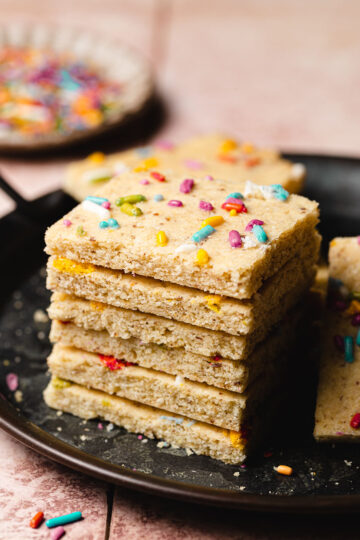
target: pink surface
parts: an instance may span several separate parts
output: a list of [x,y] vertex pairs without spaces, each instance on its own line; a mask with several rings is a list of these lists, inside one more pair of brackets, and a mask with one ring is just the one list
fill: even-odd
[[[1,23],[39,20],[87,28],[133,45],[152,59],[157,72],[159,89],[169,107],[169,115],[160,135],[174,140],[208,130],[230,132],[245,139],[290,150],[360,155],[360,102],[358,95],[360,84],[360,3],[355,1],[321,0],[306,2],[299,0],[246,1],[236,0],[71,0],[53,1],[1,0]],[[27,523],[38,510],[43,510],[47,517],[80,509],[84,512],[85,521],[67,527],[66,539],[197,539],[338,538],[335,525],[342,526],[341,538],[351,538],[352,520],[339,521],[328,517],[325,523],[317,522],[318,533],[314,533],[314,523],[307,519],[271,518],[255,519],[251,516],[222,510],[210,510],[116,490],[109,536],[106,536],[106,486],[47,461],[16,443],[4,433],[0,433],[0,539],[49,538],[45,525],[33,532]],[[66,158],[41,161],[0,158],[0,170],[25,197],[34,198],[61,185]],[[11,209],[12,203],[0,192],[0,217]]]

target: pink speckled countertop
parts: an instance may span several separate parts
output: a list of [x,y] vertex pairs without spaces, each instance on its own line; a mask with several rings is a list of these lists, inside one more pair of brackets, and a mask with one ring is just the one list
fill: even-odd
[[[165,100],[168,110],[167,119],[161,129],[161,136],[177,139],[199,132],[220,130],[250,140],[291,151],[321,152],[360,156],[360,101],[358,96],[360,84],[360,3],[355,0],[315,0],[311,2],[300,0],[150,0],[63,0],[59,2],[52,0],[0,0],[1,24],[17,21],[48,21],[96,30],[135,46],[153,61],[157,74],[159,91]],[[283,539],[312,538],[317,539],[358,538],[355,518],[326,517],[315,520],[308,518],[255,517],[251,514],[202,508],[133,493],[106,485],[56,465],[22,447],[0,431],[0,540],[16,540],[24,538],[48,538],[49,534],[45,527],[33,532],[28,525],[30,517],[40,509],[59,514],[79,509],[84,512],[85,520],[68,527],[66,538],[103,540],[178,539]],[[13,185],[30,199],[60,186],[66,158],[39,161],[0,158],[0,169]],[[12,208],[12,202],[0,192],[0,217]]]

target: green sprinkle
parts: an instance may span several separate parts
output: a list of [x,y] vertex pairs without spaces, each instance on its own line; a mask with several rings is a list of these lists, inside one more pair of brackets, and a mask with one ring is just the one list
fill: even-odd
[[356,345],[360,347],[360,329],[359,329],[357,334],[356,341]]
[[349,363],[353,363],[354,362],[353,345],[353,337],[351,336],[344,336],[344,341],[345,357],[345,361]]
[[108,227],[109,226],[108,222],[104,220],[105,221],[101,221],[99,224],[99,228],[103,229]]
[[130,195],[116,199],[115,203],[117,206],[121,206],[126,203],[134,204],[140,202],[146,201],[146,197],[145,196],[140,194],[135,194],[137,195]]
[[131,204],[127,202],[124,202],[120,207],[121,211],[126,214],[130,216],[134,216],[137,217],[142,215],[143,214],[142,210],[138,207],[134,206]]
[[277,199],[283,201],[285,201],[289,196],[289,192],[284,189],[282,185],[278,184],[273,184],[271,185],[273,196]]
[[76,230],[76,234],[79,236],[85,236],[86,234],[86,233],[83,228],[83,226],[79,225]]

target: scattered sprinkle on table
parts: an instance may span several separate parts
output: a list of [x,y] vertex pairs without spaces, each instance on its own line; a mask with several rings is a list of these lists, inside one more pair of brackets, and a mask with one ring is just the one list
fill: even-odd
[[34,515],[30,521],[30,527],[35,529],[38,528],[43,521],[44,520],[44,516],[43,512],[39,511]]
[[274,467],[274,469],[277,473],[282,475],[291,476],[293,472],[293,470],[290,466],[284,465],[280,465],[276,467]]
[[56,527],[52,532],[51,530],[50,539],[53,540],[59,540],[65,533],[65,529],[61,526]]
[[79,520],[82,519],[82,513],[78,511],[68,514],[52,518],[46,521],[46,525],[48,528],[52,528],[74,522]]

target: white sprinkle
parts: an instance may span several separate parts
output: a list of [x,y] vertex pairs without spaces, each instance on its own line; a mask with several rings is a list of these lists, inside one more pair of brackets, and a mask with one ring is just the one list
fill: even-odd
[[48,316],[43,310],[39,309],[38,309],[34,312],[33,316],[33,320],[38,323],[45,323],[49,320]]
[[175,385],[178,386],[182,386],[184,383],[185,382],[183,377],[181,375],[177,375],[175,379]]
[[144,444],[148,442],[148,439],[142,439],[141,442],[142,443]]
[[23,398],[23,394],[21,390],[17,390],[14,395],[16,402],[20,403],[21,402]]
[[102,167],[98,167],[100,168],[97,168],[85,171],[82,176],[82,180],[87,183],[92,183],[97,181],[98,180],[105,179],[103,180],[110,179],[113,175],[112,170],[108,168]]
[[245,185],[244,194],[245,197],[250,197],[252,196],[257,197],[261,194],[264,199],[270,199],[274,198],[274,191],[272,187],[270,186],[265,186],[256,184],[253,182],[249,180],[247,180]]
[[114,174],[119,175],[123,173],[128,171],[129,169],[124,162],[120,161],[118,161],[114,164],[113,169],[114,167]]
[[344,460],[344,462],[347,466],[351,467],[349,466],[352,466],[352,461]]
[[185,449],[187,456],[189,456],[195,453],[189,448],[185,448]]
[[299,179],[304,177],[306,173],[306,168],[303,164],[299,163],[294,163],[291,169],[290,177],[294,179]]
[[237,471],[235,472],[234,472],[233,476],[237,477],[241,474],[239,473],[241,472]]
[[245,486],[241,486],[238,488],[242,491],[246,490],[245,489]]
[[57,429],[58,432],[61,432],[62,431],[62,427],[60,426],[58,426]]
[[106,219],[110,218],[110,214],[111,215],[109,210],[89,200],[84,200],[81,204],[84,210],[97,214],[100,218],[105,219]]
[[63,412],[64,411],[57,411],[56,414],[58,417],[62,416]]
[[111,431],[114,429],[114,425],[113,423],[109,423],[106,428],[106,431],[110,432]]
[[258,246],[258,242],[255,237],[251,235],[252,236],[245,235],[243,238],[243,247],[244,249],[248,249],[253,248]]
[[197,249],[197,247],[195,243],[187,243],[189,244],[183,243],[185,244],[182,244],[175,249],[175,253],[180,253],[185,252],[185,253],[193,251]]
[[82,441],[86,441],[87,439],[87,437],[86,436],[82,434],[81,436],[80,434],[80,440]]

